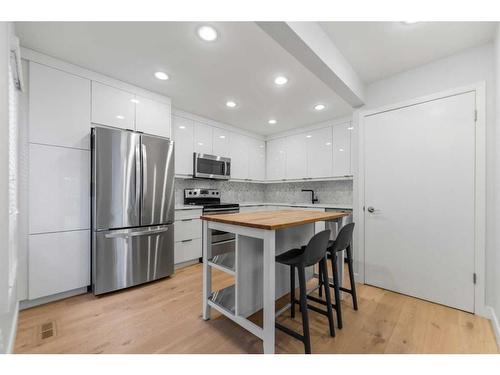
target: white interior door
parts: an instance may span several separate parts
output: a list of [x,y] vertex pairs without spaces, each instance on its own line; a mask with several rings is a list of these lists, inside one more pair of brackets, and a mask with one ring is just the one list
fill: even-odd
[[369,284],[471,312],[474,312],[474,233],[475,97],[474,91],[365,117],[365,282]]

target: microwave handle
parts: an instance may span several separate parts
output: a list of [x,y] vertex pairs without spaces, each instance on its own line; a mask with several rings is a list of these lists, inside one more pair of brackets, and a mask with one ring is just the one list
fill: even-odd
[[230,174],[230,162],[224,162],[224,176],[229,176]]

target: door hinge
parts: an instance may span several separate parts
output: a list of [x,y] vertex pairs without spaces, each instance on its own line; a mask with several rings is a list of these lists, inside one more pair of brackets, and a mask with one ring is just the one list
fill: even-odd
[[477,274],[475,273],[473,273],[473,283],[476,284],[477,280]]
[[474,121],[477,122],[478,117],[478,113],[476,109],[474,112]]

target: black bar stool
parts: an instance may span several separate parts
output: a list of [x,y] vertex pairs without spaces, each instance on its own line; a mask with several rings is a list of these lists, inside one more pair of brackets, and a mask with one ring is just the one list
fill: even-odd
[[[352,244],[352,239],[355,223],[348,223],[339,232],[335,241],[329,241],[327,252],[327,257],[331,259],[332,270],[333,274],[333,283],[330,283],[327,277],[327,283],[325,283],[321,268],[319,271],[319,296],[322,297],[322,290],[326,284],[334,288],[335,303],[333,307],[336,311],[337,316],[338,328],[343,329],[342,318],[340,292],[341,291],[351,294],[353,303],[354,310],[358,310],[358,307],[353,267]],[[339,274],[337,266],[338,253],[346,249],[349,275],[351,288],[340,287],[339,278]],[[326,303],[321,299],[318,299],[312,296],[307,296],[312,300],[324,304]]]
[[[303,335],[302,335],[278,323],[275,323],[276,328],[303,342],[305,347],[306,354],[311,354],[311,348],[308,315],[308,308],[312,310],[327,316],[329,321],[330,336],[335,337],[335,330],[333,320],[333,310],[329,290],[325,290],[327,312],[316,307],[307,304],[307,297],[305,273],[305,268],[319,263],[319,267],[323,278],[323,283],[328,284],[328,274],[326,257],[326,253],[330,235],[330,230],[325,230],[313,236],[307,245],[299,249],[292,249],[282,254],[276,256],[276,262],[290,266],[291,300],[291,313],[292,319],[295,315],[295,304],[300,302],[300,310],[302,315]],[[295,300],[295,267],[298,272],[300,295],[300,301]]]

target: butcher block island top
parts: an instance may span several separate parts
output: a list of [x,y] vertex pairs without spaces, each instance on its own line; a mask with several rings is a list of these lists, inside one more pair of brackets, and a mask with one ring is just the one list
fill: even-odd
[[201,216],[202,220],[217,222],[227,224],[249,227],[268,230],[273,230],[282,229],[305,224],[312,223],[319,221],[325,221],[336,220],[349,214],[342,212],[323,212],[303,210],[280,210],[278,211],[267,211],[243,213],[223,214],[205,215]]

